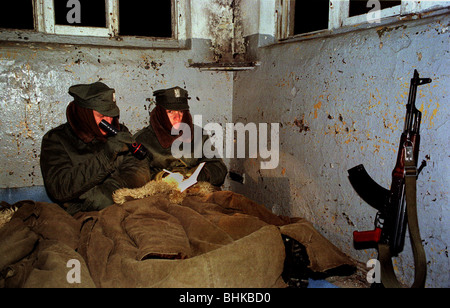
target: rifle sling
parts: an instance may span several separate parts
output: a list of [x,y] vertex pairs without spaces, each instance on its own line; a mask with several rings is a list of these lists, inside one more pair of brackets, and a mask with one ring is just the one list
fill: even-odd
[[[421,240],[417,214],[416,191],[417,169],[413,161],[409,163],[405,163],[405,181],[406,201],[407,213],[408,227],[414,259],[415,269],[415,278],[411,288],[422,288],[425,286],[426,274],[426,255]],[[398,280],[395,274],[392,262],[392,257],[389,245],[385,244],[379,244],[378,249],[379,259],[381,266],[381,278],[383,285],[387,288],[399,288],[403,286]]]

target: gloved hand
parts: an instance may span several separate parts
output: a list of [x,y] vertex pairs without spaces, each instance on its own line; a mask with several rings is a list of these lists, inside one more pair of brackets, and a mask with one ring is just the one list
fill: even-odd
[[[200,172],[197,178],[197,181],[200,182],[209,182],[210,180],[210,174],[208,168],[208,164],[206,164]],[[195,172],[198,167],[199,166],[195,166],[188,171],[189,176],[190,176]]]
[[210,182],[211,178],[211,176],[209,171],[205,166],[201,171],[197,179],[200,183],[201,181],[205,182]]
[[112,195],[107,194],[107,193],[102,191],[101,187],[96,186],[79,197],[83,201],[82,210],[85,211],[97,211],[105,208],[113,204]]
[[118,132],[117,135],[108,137],[107,140],[105,150],[106,155],[113,160],[115,160],[118,154],[121,153],[129,151],[129,149],[128,144],[132,144],[135,140],[131,134],[130,132]]

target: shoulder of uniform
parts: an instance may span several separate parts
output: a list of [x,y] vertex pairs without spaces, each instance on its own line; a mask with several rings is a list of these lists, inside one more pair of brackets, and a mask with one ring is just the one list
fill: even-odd
[[51,129],[43,136],[47,136],[47,137],[55,134],[59,134],[66,129],[66,125],[68,125],[69,124],[65,123],[63,124],[62,124],[57,127]]
[[134,135],[135,139],[136,138],[140,136],[144,136],[148,134],[152,134],[153,133],[154,135],[153,129],[151,125],[148,126],[143,128],[136,133]]
[[129,132],[129,131],[128,127],[123,124],[119,124],[120,128],[120,131],[125,132]]

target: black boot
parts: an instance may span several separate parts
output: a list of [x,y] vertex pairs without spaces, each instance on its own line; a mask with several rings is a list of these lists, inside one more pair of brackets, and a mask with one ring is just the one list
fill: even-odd
[[297,241],[283,234],[282,236],[285,246],[286,258],[285,256],[284,269],[282,275],[283,280],[287,283],[289,288],[307,288],[309,283],[308,279],[311,275],[311,271],[308,267],[310,263],[305,247]]

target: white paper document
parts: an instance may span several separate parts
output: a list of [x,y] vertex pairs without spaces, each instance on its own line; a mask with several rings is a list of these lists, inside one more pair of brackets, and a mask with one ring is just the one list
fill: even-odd
[[[200,173],[205,164],[205,162],[204,162],[200,164],[199,165],[193,174],[188,178],[179,183],[179,188],[181,192],[185,191],[185,190],[198,182],[197,180],[198,176]],[[164,171],[168,172],[169,173],[173,173],[169,171],[164,169]]]

